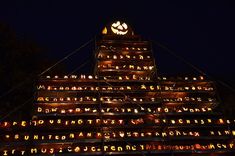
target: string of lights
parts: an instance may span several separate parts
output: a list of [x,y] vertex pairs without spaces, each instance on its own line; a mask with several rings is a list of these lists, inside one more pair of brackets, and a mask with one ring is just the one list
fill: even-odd
[[93,40],[94,42],[94,38],[93,38],[89,40],[83,44],[78,48],[71,52],[67,55],[65,56],[54,64],[43,71],[39,74],[38,73],[38,77],[42,76],[43,75],[49,71],[53,68],[69,58],[78,52],[83,48],[90,44],[90,42],[91,44]]

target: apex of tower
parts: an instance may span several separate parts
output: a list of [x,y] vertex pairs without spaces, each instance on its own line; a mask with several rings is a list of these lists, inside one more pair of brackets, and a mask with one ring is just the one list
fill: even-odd
[[106,25],[103,29],[102,31],[102,35],[108,35],[117,36],[115,35],[120,36],[130,36],[134,35],[134,32],[133,32],[131,27],[125,22],[118,20],[117,21],[111,22]]

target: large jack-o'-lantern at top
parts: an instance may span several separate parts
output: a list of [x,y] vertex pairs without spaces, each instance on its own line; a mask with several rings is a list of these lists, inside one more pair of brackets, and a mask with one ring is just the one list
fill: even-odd
[[102,34],[105,35],[111,35],[126,36],[134,35],[133,31],[132,30],[128,24],[122,21],[114,21],[116,22],[112,22],[105,26],[103,30],[102,29]]
[[111,27],[112,32],[118,35],[124,35],[128,33],[128,27],[126,23],[121,23],[120,21],[116,21],[118,22],[112,24]]

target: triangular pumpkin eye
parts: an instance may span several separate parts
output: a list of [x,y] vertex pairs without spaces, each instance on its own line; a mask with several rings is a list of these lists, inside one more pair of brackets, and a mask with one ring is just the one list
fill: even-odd
[[120,25],[120,21],[116,21],[118,22],[112,24],[113,27],[118,27]]
[[117,28],[120,30],[123,30],[122,24],[121,26],[120,24]]
[[123,29],[127,29],[127,27],[128,27],[126,23],[124,23],[121,25],[125,28]]

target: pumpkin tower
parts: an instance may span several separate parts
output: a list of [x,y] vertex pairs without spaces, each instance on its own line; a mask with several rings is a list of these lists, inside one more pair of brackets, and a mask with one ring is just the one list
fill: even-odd
[[96,41],[96,52],[95,54],[96,62],[94,70],[94,74],[89,75],[47,76],[40,77],[37,85],[35,98],[33,119],[29,121],[5,121],[0,123],[1,135],[0,133],[1,146],[0,151],[1,155],[107,155],[154,156],[158,155],[167,156],[225,156],[234,155],[235,120],[227,120],[223,118],[222,114],[212,111],[218,105],[218,99],[214,83],[202,76],[176,77],[166,77],[158,75],[151,44],[149,41],[144,41],[140,36],[135,34],[132,29],[127,23],[120,21],[116,21],[106,25],[99,36]]

